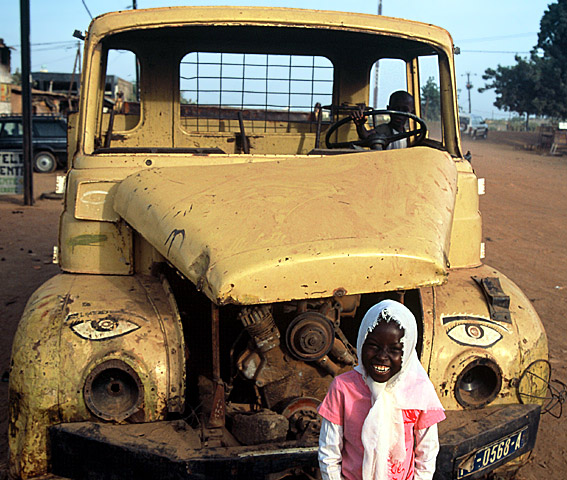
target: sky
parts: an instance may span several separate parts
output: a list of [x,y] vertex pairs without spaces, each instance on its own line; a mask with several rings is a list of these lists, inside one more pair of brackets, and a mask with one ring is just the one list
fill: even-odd
[[[461,53],[455,57],[457,87],[459,91],[459,103],[464,110],[468,112],[467,74],[474,87],[470,91],[472,112],[486,118],[508,118],[510,114],[499,110],[493,105],[495,98],[493,91],[479,93],[477,89],[485,84],[482,76],[486,69],[515,64],[514,55],[527,56],[536,43],[541,19],[548,5],[556,1],[546,0],[382,0],[382,15],[404,18],[432,24],[445,28],[452,36]],[[131,8],[133,2],[129,0],[30,0],[31,30],[31,64],[32,72],[42,69],[52,72],[72,73],[77,50],[77,40],[71,36],[75,30],[86,31],[92,17],[111,11]],[[215,1],[137,0],[137,8],[147,8],[182,5],[225,5],[291,7],[377,14],[379,0],[341,0],[227,0]],[[0,38],[4,39],[5,44],[12,47],[12,73],[21,66],[20,33],[20,0],[2,0],[2,14],[0,18]]]

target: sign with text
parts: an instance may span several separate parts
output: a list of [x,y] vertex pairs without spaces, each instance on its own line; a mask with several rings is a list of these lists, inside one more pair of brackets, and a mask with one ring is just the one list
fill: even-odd
[[19,194],[23,193],[23,181],[24,169],[23,156],[22,152],[0,151],[0,194]]

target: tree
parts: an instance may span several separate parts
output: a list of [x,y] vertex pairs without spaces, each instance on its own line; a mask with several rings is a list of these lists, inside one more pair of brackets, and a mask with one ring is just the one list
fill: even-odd
[[498,65],[496,69],[488,68],[482,78],[489,81],[483,88],[479,88],[480,93],[493,88],[497,96],[494,105],[503,110],[515,112],[521,115],[526,115],[526,126],[530,115],[542,115],[554,118],[567,118],[567,0],[557,0],[557,2],[549,5],[540,22],[540,31],[538,35],[538,42],[528,59],[515,56],[516,66],[504,66]]
[[421,89],[421,109],[422,117],[428,120],[440,120],[440,91],[438,86],[433,77],[429,77],[425,85]]
[[567,62],[567,0],[558,0],[559,2],[549,5],[540,22],[540,31],[538,34],[538,42],[536,47],[542,49],[545,58],[551,58],[564,63]]
[[567,0],[558,0],[558,2],[549,5],[540,22],[540,29],[537,46],[543,53],[543,61],[541,65],[542,91],[542,97],[547,98],[545,113],[550,116],[555,117],[567,118]]
[[21,85],[21,73],[19,69],[16,69],[15,73],[13,74],[12,75],[12,83],[16,85]]
[[529,60],[515,55],[516,65],[508,67],[499,65],[496,69],[487,68],[482,78],[486,81],[491,81],[483,87],[478,89],[480,93],[490,89],[494,89],[496,94],[495,106],[505,111],[517,112],[521,116],[526,115],[526,128],[527,130],[530,115],[537,115],[542,113],[543,107],[542,100],[538,98],[541,80],[541,71],[539,63],[539,58],[534,54]]

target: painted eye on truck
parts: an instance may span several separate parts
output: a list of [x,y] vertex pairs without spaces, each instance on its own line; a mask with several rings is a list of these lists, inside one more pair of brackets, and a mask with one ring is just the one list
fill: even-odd
[[502,334],[495,329],[487,325],[482,325],[478,323],[461,323],[449,329],[447,333],[450,338],[456,342],[463,345],[481,347],[487,348],[492,346],[502,338]]
[[108,314],[102,317],[92,319],[86,318],[82,321],[74,323],[70,327],[73,332],[82,338],[89,340],[105,340],[124,335],[140,328],[139,325],[125,318],[115,315]]

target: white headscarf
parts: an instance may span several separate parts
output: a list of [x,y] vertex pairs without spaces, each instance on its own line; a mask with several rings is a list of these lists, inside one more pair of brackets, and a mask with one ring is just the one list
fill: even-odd
[[[359,363],[355,368],[363,377],[371,392],[371,408],[364,422],[361,435],[364,448],[363,473],[362,480],[388,480],[388,458],[392,462],[405,462],[405,439],[402,409],[409,410],[414,409],[426,411],[428,410],[443,409],[433,386],[420,362],[415,349],[418,335],[415,317],[407,307],[393,300],[385,300],[370,308],[362,320],[358,333],[357,348]],[[385,383],[374,382],[362,364],[362,348],[368,334],[382,321],[395,321],[404,331],[402,339],[403,351],[401,370]]]

